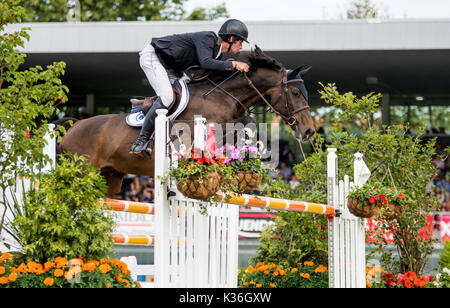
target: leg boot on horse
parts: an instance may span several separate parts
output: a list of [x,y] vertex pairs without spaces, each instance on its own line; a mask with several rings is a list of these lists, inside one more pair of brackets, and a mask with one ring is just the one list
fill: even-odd
[[143,152],[151,158],[152,144],[148,145],[152,140],[149,139],[153,133],[155,128],[154,128],[156,116],[156,109],[164,109],[168,108],[162,103],[161,97],[158,97],[153,104],[146,115],[139,136],[132,146],[131,145],[130,154],[136,154],[141,155]]

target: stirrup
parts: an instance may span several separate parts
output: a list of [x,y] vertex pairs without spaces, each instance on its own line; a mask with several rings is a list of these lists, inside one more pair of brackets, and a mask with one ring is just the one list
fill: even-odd
[[[143,157],[144,155],[151,159],[152,155],[153,140],[151,139],[150,139],[144,143],[144,144],[140,146],[136,146],[133,143],[132,147],[129,152],[130,154],[137,155]],[[134,149],[137,147],[138,149],[139,150]]]

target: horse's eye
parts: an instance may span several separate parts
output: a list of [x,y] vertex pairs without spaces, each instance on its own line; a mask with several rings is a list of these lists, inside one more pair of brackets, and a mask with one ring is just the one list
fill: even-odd
[[300,95],[299,91],[292,91],[293,95],[297,97],[301,96]]

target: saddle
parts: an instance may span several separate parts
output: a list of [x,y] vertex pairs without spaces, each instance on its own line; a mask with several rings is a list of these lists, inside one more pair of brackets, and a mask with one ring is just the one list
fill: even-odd
[[[130,99],[131,107],[131,113],[135,113],[137,112],[142,111],[143,115],[146,115],[148,111],[158,96],[146,97],[134,96],[134,97]],[[174,99],[168,108],[168,115],[172,114],[175,109],[175,106],[179,104],[181,96],[181,88],[173,84],[172,86]]]
[[[133,127],[141,127],[143,124],[145,116],[157,97],[158,96],[148,97],[138,97],[136,96],[130,99],[131,107],[130,114],[126,118],[127,124]],[[172,102],[168,108],[168,118],[173,121],[186,107],[189,101],[189,95],[187,85],[185,80],[179,79],[181,80],[176,80],[172,86],[174,97]]]

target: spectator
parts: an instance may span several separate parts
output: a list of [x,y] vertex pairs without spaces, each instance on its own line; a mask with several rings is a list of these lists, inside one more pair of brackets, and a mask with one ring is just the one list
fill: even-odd
[[142,201],[142,202],[146,202],[151,203],[155,200],[154,199],[153,189],[148,187],[143,190]]
[[293,153],[289,153],[287,158],[287,162],[286,162],[288,167],[290,167],[292,169],[298,162],[296,161]]
[[285,144],[284,144],[282,152],[280,154],[280,162],[288,162],[288,158],[290,154],[293,156],[294,156],[292,152],[289,147],[289,144],[287,143]]
[[126,198],[127,201],[140,201],[139,197],[140,195],[140,190],[137,189],[137,186],[135,182],[133,181],[130,185],[130,190]]
[[282,178],[285,183],[288,183],[290,179],[293,174],[293,172],[291,168],[287,166],[287,163],[283,161],[281,162],[280,163],[280,174]]
[[299,184],[299,180],[298,182],[297,178],[295,174],[293,175],[292,176],[289,182],[291,191],[294,191],[296,186]]

